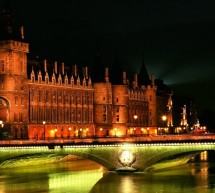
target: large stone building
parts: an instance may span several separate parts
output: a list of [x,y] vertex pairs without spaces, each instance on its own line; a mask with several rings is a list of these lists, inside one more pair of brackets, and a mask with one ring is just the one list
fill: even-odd
[[97,69],[92,72],[92,76],[88,75],[88,67],[83,67],[82,72],[78,71],[78,67],[74,64],[66,73],[64,64],[55,62],[51,65],[45,60],[41,63],[34,63],[27,58],[29,51],[29,43],[26,42],[24,36],[24,29],[22,26],[18,31],[13,25],[13,19],[9,10],[4,8],[0,22],[0,109],[1,131],[6,131],[10,138],[15,139],[25,138],[26,139],[43,139],[100,136],[118,136],[146,134],[156,135],[157,131],[157,115],[156,92],[157,88],[155,84],[154,75],[144,83],[141,79],[145,74],[143,73],[145,66],[143,65],[139,75],[135,74],[133,80],[129,81],[125,72],[116,67],[114,72],[109,68],[101,65],[96,67]]

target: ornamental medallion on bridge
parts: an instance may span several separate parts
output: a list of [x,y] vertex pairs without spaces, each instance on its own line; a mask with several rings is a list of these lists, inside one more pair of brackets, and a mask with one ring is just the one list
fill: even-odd
[[122,164],[122,167],[132,167],[132,165],[136,160],[136,156],[134,152],[133,152],[129,149],[121,149],[123,150],[119,150],[118,154],[118,158],[117,156],[119,162]]

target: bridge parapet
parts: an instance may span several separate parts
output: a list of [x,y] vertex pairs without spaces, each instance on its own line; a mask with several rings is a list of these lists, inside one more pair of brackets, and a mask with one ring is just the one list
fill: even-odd
[[12,146],[17,145],[15,146],[24,145],[35,145],[35,146],[47,144],[47,145],[52,144],[60,144],[64,145],[69,144],[92,144],[97,143],[99,144],[108,143],[154,143],[159,142],[157,143],[164,142],[183,142],[181,141],[188,142],[195,142],[210,141],[215,142],[215,136],[214,134],[194,135],[189,134],[185,134],[183,135],[167,135],[149,136],[145,136],[125,137],[106,137],[86,138],[79,138],[63,139],[37,140],[33,139],[27,140],[1,140],[0,142],[0,146]]

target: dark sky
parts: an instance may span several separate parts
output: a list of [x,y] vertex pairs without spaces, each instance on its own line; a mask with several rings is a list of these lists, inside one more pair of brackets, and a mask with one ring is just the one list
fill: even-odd
[[51,60],[63,61],[67,65],[77,64],[80,65],[92,65],[95,61],[97,47],[101,50],[103,62],[107,65],[113,63],[117,54],[121,63],[126,70],[135,71],[139,70],[144,58],[144,62],[148,70],[149,74],[154,73],[156,78],[163,79],[165,83],[171,87],[175,94],[194,96],[196,100],[196,105],[198,110],[211,109],[215,111],[215,90],[214,86],[215,80],[215,0],[180,0],[176,1],[170,0],[150,0],[146,1],[124,0],[63,0],[59,1],[25,0],[10,0],[10,6],[14,14],[16,22],[21,23],[25,26],[25,36],[29,41],[31,54],[37,56]]

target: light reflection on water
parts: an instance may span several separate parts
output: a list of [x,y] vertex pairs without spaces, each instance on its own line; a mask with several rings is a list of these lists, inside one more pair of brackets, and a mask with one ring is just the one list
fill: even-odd
[[105,171],[102,167],[90,161],[82,160],[58,164],[54,164],[38,166],[8,169],[0,169],[0,193],[165,193],[210,193],[215,192],[215,163],[212,163],[214,156],[208,161],[207,155],[201,156],[191,162],[184,165],[167,169],[152,173],[135,173],[125,174]]

